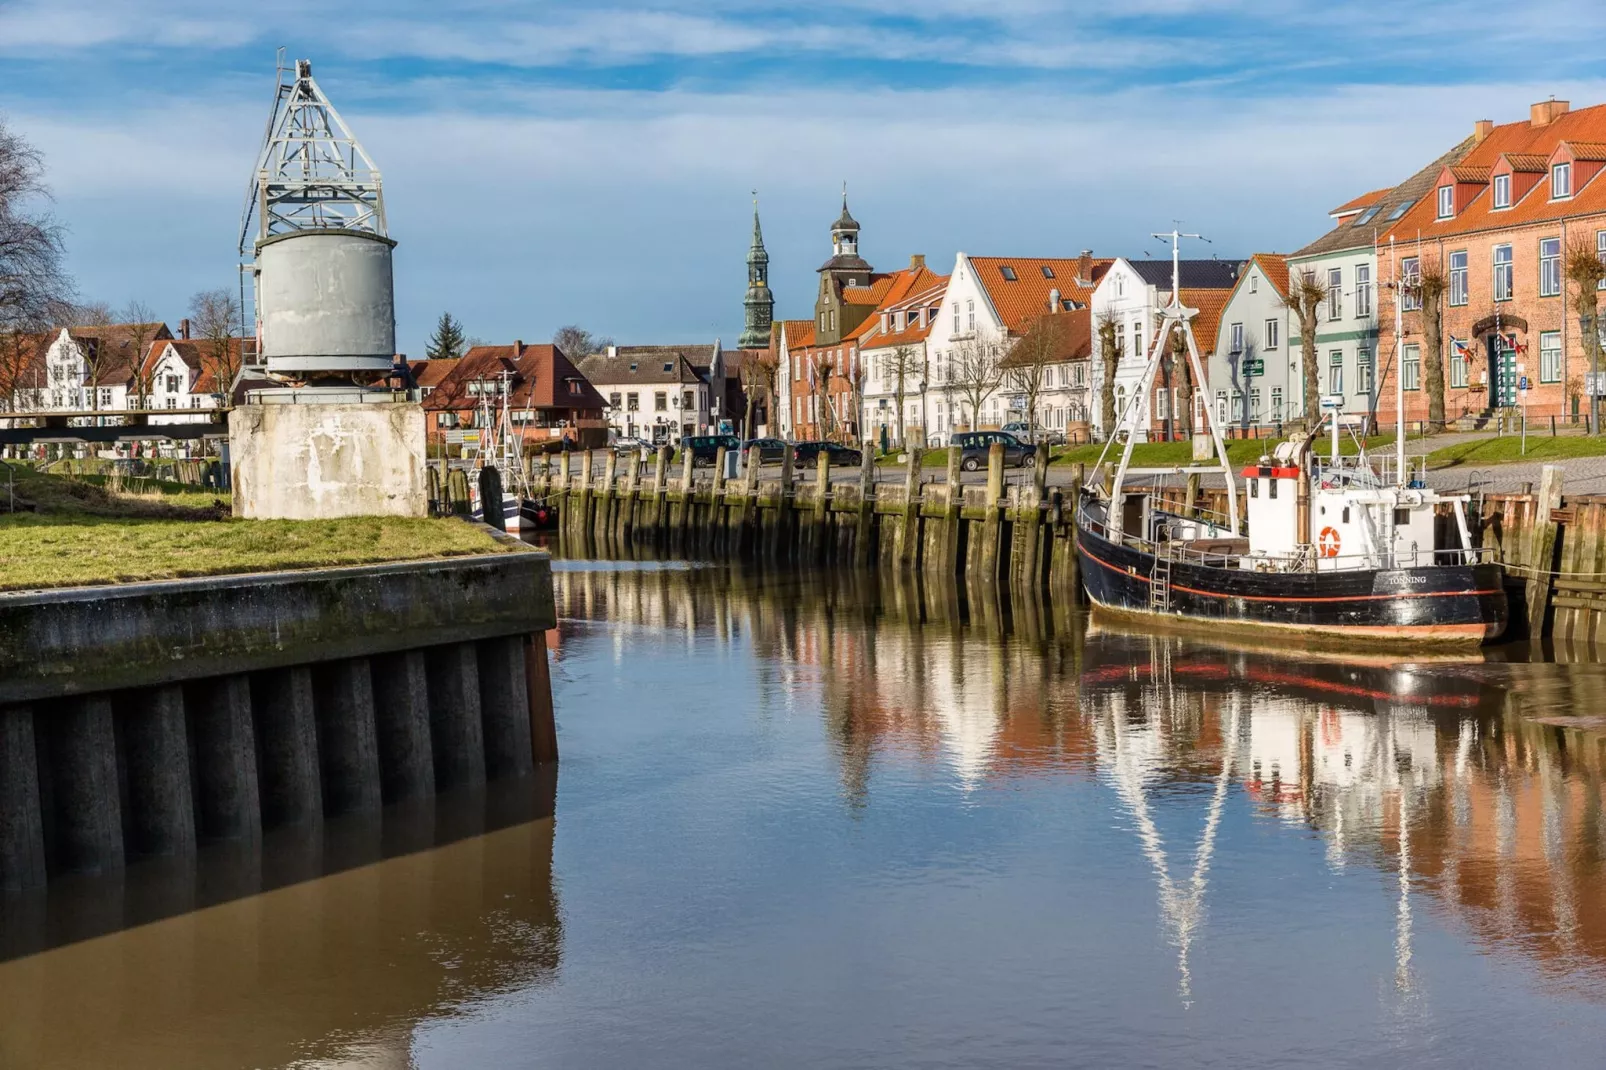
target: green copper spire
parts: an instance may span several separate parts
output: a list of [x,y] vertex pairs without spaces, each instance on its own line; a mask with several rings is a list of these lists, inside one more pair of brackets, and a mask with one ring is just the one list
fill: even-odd
[[747,259],[749,280],[744,305],[745,316],[743,332],[738,341],[738,348],[759,349],[769,347],[774,305],[774,298],[767,282],[769,258],[763,244],[755,190],[754,205],[753,236]]

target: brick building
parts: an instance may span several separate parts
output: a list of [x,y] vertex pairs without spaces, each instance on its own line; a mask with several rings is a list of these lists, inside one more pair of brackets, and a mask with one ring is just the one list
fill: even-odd
[[[1525,407],[1530,419],[1579,416],[1591,361],[1579,321],[1576,287],[1566,277],[1567,254],[1575,246],[1606,253],[1606,105],[1572,111],[1565,100],[1533,104],[1528,121],[1497,125],[1487,120],[1476,123],[1471,146],[1456,162],[1440,167],[1431,191],[1378,233],[1379,343],[1378,422],[1385,427],[1395,420],[1395,366],[1403,376],[1406,420],[1427,420],[1426,368],[1433,359],[1443,361],[1447,420]],[[1426,353],[1420,281],[1423,275],[1443,275],[1441,353]],[[1403,281],[1402,335],[1396,352],[1394,300]],[[1518,388],[1525,377],[1530,386],[1525,400]]]

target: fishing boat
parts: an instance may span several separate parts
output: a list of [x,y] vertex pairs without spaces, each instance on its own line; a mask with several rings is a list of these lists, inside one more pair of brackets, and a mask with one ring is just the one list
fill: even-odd
[[[1207,382],[1190,324],[1197,311],[1180,303],[1180,239],[1189,236],[1171,232],[1173,259],[1173,290],[1137,389],[1133,393],[1104,452],[1125,437],[1113,479],[1084,490],[1076,514],[1078,558],[1085,587],[1096,609],[1222,627],[1301,633],[1341,642],[1353,640],[1419,643],[1483,643],[1503,634],[1509,614],[1503,570],[1489,551],[1473,546],[1467,515],[1468,496],[1435,492],[1404,456],[1403,398],[1399,398],[1395,465],[1375,465],[1362,447],[1351,457],[1340,456],[1340,405],[1324,404],[1333,444],[1325,459],[1313,453],[1319,426],[1294,436],[1254,464],[1233,471],[1216,414],[1205,405],[1205,417],[1218,464],[1163,469],[1134,469],[1130,463],[1134,442],[1141,438],[1145,398],[1176,332],[1181,332],[1197,383]],[[1225,480],[1227,513],[1219,516],[1167,505],[1154,489],[1127,491],[1129,476],[1163,477],[1172,474],[1218,476]],[[1240,482],[1245,508],[1240,521]]]
[[[504,371],[501,377],[499,393],[482,392],[480,399],[479,435],[475,446],[466,452],[470,470],[476,474],[485,467],[495,467],[498,471],[503,489],[499,510],[502,530],[517,533],[524,525],[521,491],[527,491],[521,455],[522,439],[513,430],[509,408],[510,373]],[[482,521],[486,519],[484,504],[480,500],[478,478],[471,480],[471,518]],[[500,403],[493,405],[493,397]]]

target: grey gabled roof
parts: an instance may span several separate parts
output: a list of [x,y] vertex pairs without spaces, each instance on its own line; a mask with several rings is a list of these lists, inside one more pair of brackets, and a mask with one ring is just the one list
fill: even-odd
[[1444,168],[1458,163],[1476,144],[1475,138],[1468,137],[1397,186],[1366,211],[1344,219],[1324,236],[1289,255],[1290,260],[1346,250],[1373,246],[1377,234],[1389,228],[1390,216],[1402,205],[1408,207],[1430,192]]
[[[1181,260],[1180,265],[1181,286],[1185,289],[1232,289],[1236,284],[1241,262],[1234,260]],[[1127,262],[1146,283],[1169,291],[1173,278],[1173,268],[1171,260],[1128,260]]]
[[[580,373],[593,384],[624,384],[628,383],[665,384],[671,383],[688,384],[700,382],[702,378],[682,347],[632,346],[619,346],[614,356],[604,352],[589,355],[577,363]],[[670,370],[663,370],[669,364]]]

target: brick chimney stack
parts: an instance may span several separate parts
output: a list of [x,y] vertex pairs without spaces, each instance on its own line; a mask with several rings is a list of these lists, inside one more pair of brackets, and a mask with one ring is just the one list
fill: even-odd
[[1076,282],[1083,287],[1092,286],[1092,273],[1093,267],[1091,250],[1082,250],[1079,257]]
[[1570,110],[1570,101],[1552,99],[1531,105],[1530,123],[1531,127],[1538,128],[1545,127]]
[[514,340],[512,347],[513,352],[512,354],[514,359],[520,358],[524,350],[524,343],[520,340]]
[[191,322],[189,318],[185,318],[180,320],[179,329],[179,338],[182,340],[189,340],[191,336]]
[[926,267],[926,262],[924,254],[911,254],[909,268],[912,270],[922,269]]
[[1493,121],[1488,119],[1480,119],[1475,122],[1473,135],[1474,139],[1474,144],[1479,144],[1489,136],[1492,132],[1494,125]]
[[1050,290],[1049,301],[1049,309],[1050,313],[1058,313],[1061,309],[1061,295],[1058,288],[1054,288]]

